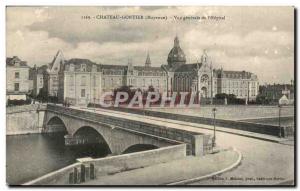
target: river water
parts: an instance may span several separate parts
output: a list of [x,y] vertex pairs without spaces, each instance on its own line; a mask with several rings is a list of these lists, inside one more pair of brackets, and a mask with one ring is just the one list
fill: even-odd
[[7,149],[6,152],[6,171],[7,183],[11,185],[16,185],[24,183],[61,168],[69,165],[75,162],[77,158],[88,157],[93,157],[98,158],[107,156],[110,152],[105,145],[98,144],[94,145],[79,146],[69,147],[64,145],[64,134],[58,133],[52,134],[36,134],[24,135],[6,136]]

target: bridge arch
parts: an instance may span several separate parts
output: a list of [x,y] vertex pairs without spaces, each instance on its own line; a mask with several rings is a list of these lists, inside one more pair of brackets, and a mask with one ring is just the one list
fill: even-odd
[[99,130],[91,126],[86,125],[79,128],[73,133],[73,137],[76,137],[86,142],[84,144],[90,145],[94,145],[88,149],[99,149],[99,148],[100,147],[95,147],[95,143],[96,144],[101,144],[101,149],[105,149],[105,153],[110,154],[112,153],[112,148],[110,144],[102,134],[102,133],[98,131]]
[[66,135],[68,132],[67,127],[65,122],[61,118],[57,116],[54,116],[48,120],[46,124],[46,128],[45,126],[44,131],[45,133],[60,132],[64,132]]
[[125,154],[130,153],[143,151],[155,149],[159,148],[158,146],[151,144],[135,144],[133,145],[132,145],[126,148],[122,153]]

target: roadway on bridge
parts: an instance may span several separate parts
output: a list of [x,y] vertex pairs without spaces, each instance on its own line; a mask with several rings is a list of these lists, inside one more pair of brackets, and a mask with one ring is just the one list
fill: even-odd
[[[192,184],[211,185],[219,185],[226,184],[230,185],[245,184],[253,185],[262,184],[275,184],[286,181],[293,180],[294,178],[294,146],[267,141],[249,137],[241,135],[233,134],[229,132],[217,132],[217,145],[224,148],[233,147],[237,149],[242,153],[243,157],[241,164],[235,169],[229,172],[227,172],[213,179],[203,180]],[[182,124],[182,121],[171,120],[128,113],[113,111],[102,109],[96,109],[96,112],[105,115],[140,121],[147,123],[163,125],[172,128],[182,129],[199,133],[212,134],[212,128],[201,128],[201,124],[186,123]],[[82,110],[93,112],[94,110],[83,108],[79,108]],[[72,107],[78,109],[78,107]]]

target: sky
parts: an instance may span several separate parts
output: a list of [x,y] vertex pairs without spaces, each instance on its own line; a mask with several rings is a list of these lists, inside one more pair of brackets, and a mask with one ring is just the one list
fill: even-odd
[[[126,65],[129,59],[135,65],[144,65],[148,51],[153,66],[160,66],[167,63],[167,57],[170,50],[173,46],[174,36],[178,36],[181,47],[186,54],[187,64],[199,61],[205,49],[211,58],[214,68],[222,68],[226,70],[245,70],[257,74],[260,83],[289,83],[294,77],[294,7],[286,7],[188,7],[184,6],[179,7],[56,7],[6,7],[6,57],[16,56],[26,61],[30,66],[48,64],[53,58],[58,50],[62,50],[65,59],[78,58],[85,58],[100,64],[113,64]],[[166,16],[168,20],[130,19],[94,19],[98,15],[138,15],[158,17]],[[187,16],[197,16],[201,17],[218,16],[226,18],[222,20],[176,20],[174,16],[182,17]],[[92,19],[81,19],[89,15]]]

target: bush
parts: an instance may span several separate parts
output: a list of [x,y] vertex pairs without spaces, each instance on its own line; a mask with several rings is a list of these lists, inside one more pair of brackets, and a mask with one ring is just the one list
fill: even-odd
[[227,104],[245,104],[245,99],[241,99],[236,97],[236,95],[232,94],[220,93],[222,94],[216,94],[215,98],[218,100],[225,100],[226,97],[227,100]]

